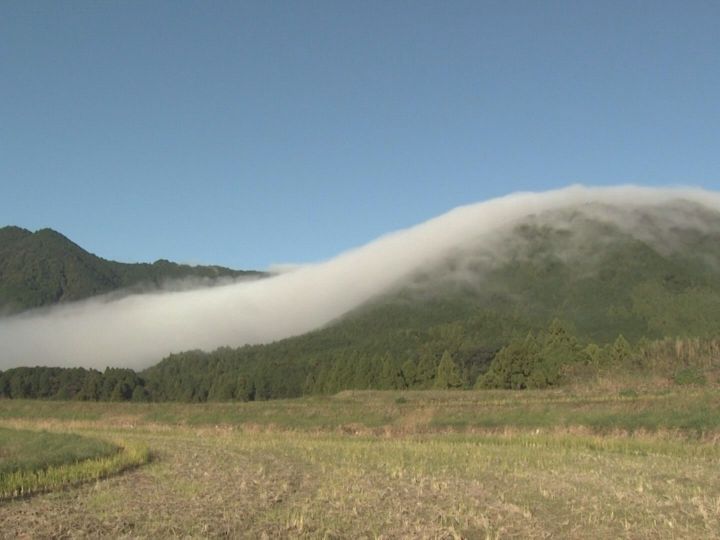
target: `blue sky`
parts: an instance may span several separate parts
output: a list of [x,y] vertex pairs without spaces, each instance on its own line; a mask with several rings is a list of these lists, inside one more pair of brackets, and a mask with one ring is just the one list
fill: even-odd
[[720,186],[720,2],[648,2],[390,1],[346,2],[18,1],[0,3],[0,223],[30,228],[53,227],[100,256],[125,261],[150,261],[161,258],[194,263],[215,263],[240,268],[263,268],[272,263],[321,260],[388,232],[426,220],[453,207],[520,190],[544,190],[573,183]]

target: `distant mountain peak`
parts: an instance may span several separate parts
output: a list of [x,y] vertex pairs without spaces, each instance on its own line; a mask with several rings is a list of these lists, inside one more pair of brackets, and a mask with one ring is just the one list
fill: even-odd
[[195,285],[209,286],[217,283],[219,278],[256,278],[265,275],[259,272],[234,270],[217,266],[196,266],[184,265],[161,259],[154,262],[129,264],[106,260],[88,252],[59,232],[50,228],[43,228],[34,232],[15,226],[0,227],[0,314],[10,314],[32,308],[78,300],[123,289],[165,287],[169,282],[191,278],[196,279]]

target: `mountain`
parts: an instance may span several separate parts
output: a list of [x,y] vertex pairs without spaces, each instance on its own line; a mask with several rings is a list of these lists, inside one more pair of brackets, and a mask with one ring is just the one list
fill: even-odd
[[0,313],[10,314],[33,308],[78,300],[123,289],[133,289],[158,288],[176,280],[194,279],[199,284],[207,285],[219,282],[223,278],[256,278],[264,275],[258,272],[233,270],[217,266],[196,266],[182,265],[163,260],[152,263],[129,264],[106,260],[88,252],[61,234],[51,229],[44,229],[34,232],[17,227],[9,226],[0,228]]
[[[150,316],[123,334],[141,345],[154,336],[145,329],[166,329],[153,323],[166,305],[175,310],[190,302],[192,310],[181,321],[195,344],[228,320],[230,332],[262,331],[265,324],[290,328],[297,317],[311,317],[315,309],[336,305],[347,286],[360,288],[372,279],[384,286],[365,288],[364,302],[315,330],[267,344],[176,352],[143,371],[72,372],[76,378],[90,377],[93,389],[102,381],[103,394],[90,389],[83,399],[144,399],[189,401],[266,399],[367,388],[389,389],[470,386],[523,388],[554,385],[575,373],[609,374],[631,370],[673,379],[679,369],[711,369],[720,357],[720,222],[720,203],[701,204],[698,199],[622,190],[568,196],[568,191],[551,194],[546,205],[528,195],[522,208],[514,212],[515,198],[467,208],[326,263],[271,279],[202,296],[159,298],[157,303],[116,307],[127,321],[134,321],[151,305]],[[57,317],[8,322],[6,346],[16,337],[22,346],[5,355],[13,366],[23,353],[43,358],[59,348],[35,348],[35,336],[56,331]],[[61,331],[50,342],[63,346],[70,360],[76,339],[68,346],[60,339],[79,322],[104,324],[117,309],[110,304],[88,316],[63,313]],[[6,371],[0,383],[0,394],[22,396],[38,373]],[[92,341],[100,357],[116,340]],[[703,380],[704,373],[690,372],[677,380]],[[630,194],[646,201],[625,202]],[[75,379],[72,388],[85,387]],[[263,323],[251,327],[259,315]],[[125,330],[113,325],[113,334]]]
[[445,306],[432,308],[435,322],[467,318],[468,314],[480,309],[500,316],[524,319],[530,327],[542,327],[557,318],[566,322],[580,337],[606,343],[621,333],[632,340],[670,336],[714,336],[720,334],[720,213],[685,201],[655,207],[622,212],[610,206],[594,204],[529,217],[496,233],[496,238],[469,245],[451,254],[439,265],[416,273],[413,282],[375,304],[381,309],[389,304],[416,313],[419,307],[429,302]]
[[581,346],[611,347],[621,335],[636,345],[666,337],[711,339],[720,336],[720,213],[685,200],[628,212],[608,205],[591,204],[530,216],[452,250],[439,263],[418,270],[403,283],[321,329],[270,344],[174,354],[142,373],[157,395],[170,399],[193,400],[293,396],[305,393],[333,392],[348,388],[394,388],[409,384],[405,373],[426,370],[414,383],[418,388],[431,383],[444,352],[450,353],[466,386],[471,385],[487,370],[496,352],[513,341],[523,340],[528,333],[543,334],[557,319]]

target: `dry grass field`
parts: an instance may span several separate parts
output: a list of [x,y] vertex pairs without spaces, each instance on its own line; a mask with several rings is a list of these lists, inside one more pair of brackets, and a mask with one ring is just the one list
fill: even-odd
[[66,433],[149,448],[150,463],[110,477],[23,498],[0,501],[0,535],[5,538],[125,538],[224,537],[247,538],[720,538],[720,432],[718,425],[720,394],[711,388],[619,394],[557,392],[347,392],[332,397],[270,402],[202,405],[0,401],[0,427]]

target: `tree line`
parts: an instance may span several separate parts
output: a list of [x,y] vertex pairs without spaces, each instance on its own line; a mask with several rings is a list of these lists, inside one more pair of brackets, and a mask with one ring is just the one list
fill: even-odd
[[107,368],[102,372],[94,369],[47,367],[18,367],[0,373],[0,397],[19,399],[48,399],[94,401],[146,401],[151,398],[145,387],[145,382],[134,370],[119,368]]
[[82,368],[22,367],[0,372],[0,397],[97,401],[178,401],[187,402],[263,400],[332,393],[352,389],[373,389],[388,390],[496,388],[511,389],[546,388],[580,380],[602,373],[645,371],[676,377],[677,381],[700,382],[702,371],[714,367],[720,357],[720,341],[711,339],[641,340],[633,346],[621,335],[610,343],[581,342],[562,322],[555,320],[546,329],[514,337],[501,348],[482,348],[466,336],[462,326],[448,325],[433,330],[436,339],[424,342],[420,347],[402,352],[363,350],[350,345],[319,353],[311,346],[304,351],[296,342],[282,355],[276,347],[248,346],[235,349],[224,347],[212,352],[192,351],[171,355],[157,365],[138,373],[130,369],[108,368],[103,371]]

